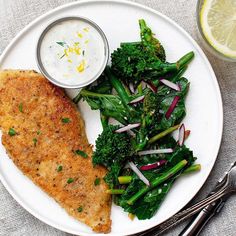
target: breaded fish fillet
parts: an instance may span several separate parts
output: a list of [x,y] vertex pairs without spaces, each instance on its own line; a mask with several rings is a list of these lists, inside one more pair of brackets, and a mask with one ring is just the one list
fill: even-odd
[[106,193],[107,187],[103,179],[107,171],[102,167],[93,167],[91,159],[92,152],[92,148],[87,140],[83,121],[76,107],[65,94],[63,90],[51,84],[41,75],[33,71],[4,70],[0,72],[0,127],[2,131],[2,142],[6,149],[9,156],[20,170],[52,197],[72,216],[91,227],[96,232],[101,232],[106,233],[110,231],[111,225],[110,215],[111,207],[111,197]]

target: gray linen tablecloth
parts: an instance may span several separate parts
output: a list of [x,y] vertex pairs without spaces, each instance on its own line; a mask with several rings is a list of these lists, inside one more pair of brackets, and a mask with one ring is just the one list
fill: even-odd
[[[224,108],[224,128],[223,139],[219,155],[214,168],[209,178],[197,196],[196,200],[203,198],[211,189],[215,182],[229,167],[229,163],[236,160],[236,144],[235,146],[236,135],[236,64],[222,61],[213,57],[206,52],[215,72],[219,82],[223,98]],[[71,0],[0,0],[0,54],[18,32],[34,19],[47,11],[65,3],[71,2]],[[22,235],[37,236],[56,236],[70,235],[51,227],[43,223],[34,217],[25,210],[14,200],[0,182],[0,235],[18,236]],[[197,35],[197,29],[195,16],[196,0],[136,0],[135,2],[141,3],[157,10],[163,13],[173,19],[189,33],[195,39],[199,42]],[[236,235],[236,198],[232,197],[217,217],[212,220],[203,231],[202,235],[219,236],[232,236]],[[165,234],[167,235],[177,235],[185,225],[183,224]]]

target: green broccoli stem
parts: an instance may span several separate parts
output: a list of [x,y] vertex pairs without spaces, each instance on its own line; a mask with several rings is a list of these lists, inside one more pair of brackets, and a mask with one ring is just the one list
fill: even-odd
[[[194,164],[184,170],[181,174],[181,176],[184,175],[196,172],[201,170],[201,165],[199,164]],[[119,183],[122,184],[129,184],[132,180],[132,176],[119,176],[118,179]]]
[[136,152],[143,150],[143,148],[147,145],[148,141],[146,125],[147,125],[146,122],[144,115],[145,114],[142,114],[141,121],[141,126],[139,131],[136,136],[137,137],[137,141],[136,141],[137,143],[135,149]]
[[139,45],[142,43],[140,41],[137,41],[133,42],[122,42],[121,41],[120,46],[127,45]]
[[[184,73],[187,69],[187,66],[185,66],[176,73],[175,73],[172,78],[167,78],[167,80],[169,80],[173,82],[174,83],[178,81],[179,79]],[[152,82],[154,86],[158,86],[160,83],[160,79],[158,78],[159,79],[152,80]]]
[[120,81],[121,80],[119,80],[115,77],[111,71],[111,69],[107,66],[105,70],[105,72],[109,78],[113,87],[114,87],[121,99],[124,104],[125,105],[126,105],[130,102],[130,98],[126,90]]
[[176,82],[178,81],[185,72],[187,69],[187,65],[186,65],[180,69],[177,73],[177,74],[170,80],[175,83]]
[[132,180],[132,176],[119,176],[118,179],[119,183],[122,184],[127,184],[131,182]]
[[183,171],[182,175],[183,175],[191,173],[198,171],[202,170],[201,169],[201,165],[199,164],[194,164],[192,165]]
[[129,103],[131,99],[125,88],[121,82],[117,79],[111,71],[111,69],[107,66],[105,70],[105,72],[109,78],[113,87],[114,87],[120,98],[126,110],[132,118],[136,113],[134,109],[130,106],[127,104]]
[[109,117],[105,116],[101,111],[100,113],[100,117],[101,123],[103,127],[104,130],[108,125],[108,123]]
[[80,93],[82,96],[88,96],[96,98],[97,96],[97,98],[101,97],[114,98],[115,96],[114,95],[106,94],[101,94],[93,92],[83,89],[82,89]]
[[[185,66],[190,63],[190,62],[193,58],[194,57],[194,53],[192,51],[186,54],[182,57],[175,63],[163,63],[162,68],[162,72],[161,70],[160,75],[163,75],[169,72],[173,71],[177,71],[181,69]],[[160,65],[158,61],[157,66],[157,68],[160,68]]]
[[163,62],[159,60],[155,61],[151,64],[150,63],[150,68],[146,68],[148,73],[148,70],[151,74],[151,77],[154,78],[158,78],[167,74],[171,72],[179,71],[180,70],[184,67],[188,65],[193,58],[194,57],[194,53],[193,52],[189,52],[178,60],[177,62],[173,63]]
[[105,191],[107,192],[105,193],[112,194],[122,194],[126,191],[123,189],[110,189]]
[[182,57],[175,63],[173,63],[173,67],[175,64],[175,69],[178,70],[182,69],[183,67],[189,64],[192,59],[193,59],[194,55],[193,51],[190,52],[186,54]]
[[156,178],[152,181],[151,182],[150,186],[146,186],[141,189],[130,198],[127,202],[127,204],[132,205],[141,197],[146,193],[156,187],[169,179],[176,174],[186,166],[187,162],[186,160],[182,160],[173,167],[167,171]]
[[165,130],[149,139],[148,144],[151,144],[164,137],[169,134],[178,129],[180,125],[178,125],[180,124],[176,125]]
[[182,68],[188,64],[190,63],[190,62],[194,57],[194,52],[192,51],[186,54],[177,61],[176,64],[177,70],[181,69]]
[[135,148],[135,152],[137,152],[143,150],[146,146],[148,142],[147,141],[147,136],[145,136],[142,134],[140,135],[139,136],[139,142],[136,146]]
[[[141,126],[138,133],[137,132],[136,139],[136,144],[135,151],[137,152],[142,150],[147,146],[148,142],[148,126],[149,128],[151,124],[152,125],[154,119],[153,116],[153,110],[152,108],[150,112],[145,111],[147,104],[145,101],[143,104],[143,108],[144,112],[141,116]],[[147,100],[151,99],[147,97],[149,95],[146,96]],[[153,102],[153,101],[151,102],[152,104]],[[148,102],[149,103],[150,103],[150,101]],[[149,106],[151,105],[147,105]]]
[[[153,107],[151,110],[147,111],[147,107],[149,107],[152,103],[152,107],[155,102],[152,100],[153,101],[148,101],[150,100],[150,96],[147,94],[146,94],[143,105],[143,110],[144,112],[145,113],[141,114],[141,125],[139,131],[136,135],[136,142],[135,151],[137,152],[142,150],[147,146],[148,142],[148,132],[150,125],[152,125],[154,119],[153,114]],[[150,105],[147,105],[148,104]]]

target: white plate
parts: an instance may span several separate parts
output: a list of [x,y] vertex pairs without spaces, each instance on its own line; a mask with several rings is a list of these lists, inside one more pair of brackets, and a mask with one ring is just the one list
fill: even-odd
[[[185,31],[174,22],[160,13],[151,9],[134,3],[122,1],[80,1],[60,7],[40,17],[27,26],[12,42],[6,49],[2,55],[0,61],[0,68],[34,69],[38,70],[35,57],[36,42],[41,31],[52,21],[59,17],[75,15],[89,18],[98,24],[103,30],[107,36],[111,51],[117,47],[121,41],[134,41],[139,39],[138,19],[143,17],[156,34],[166,49],[168,61],[174,61],[186,53],[193,50],[195,54],[195,58],[184,75],[190,80],[191,85],[186,104],[187,108],[187,116],[184,121],[187,128],[191,130],[191,135],[187,141],[187,145],[192,149],[202,167],[201,172],[189,176],[183,177],[177,181],[156,215],[151,220],[140,221],[136,219],[132,222],[120,207],[112,206],[112,231],[110,235],[124,235],[139,232],[159,224],[177,212],[189,202],[199,190],[207,178],[215,162],[221,140],[223,119],[222,102],[218,84],[213,71],[206,57],[198,45]],[[88,235],[94,234],[88,227],[69,216],[53,199],[49,197],[19,171],[5,153],[4,147],[0,144],[0,177],[2,182],[14,198],[28,211],[37,218],[54,227],[73,234]],[[81,108],[86,124],[86,129],[89,140],[92,144],[101,130],[98,112],[92,112],[86,104],[81,104]]]

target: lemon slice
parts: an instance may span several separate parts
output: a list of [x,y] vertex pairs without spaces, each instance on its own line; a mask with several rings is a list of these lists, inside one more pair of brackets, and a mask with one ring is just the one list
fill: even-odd
[[224,55],[232,58],[236,58],[236,0],[205,0],[203,4],[202,8],[200,12],[200,22],[202,29],[203,34],[211,46]]

